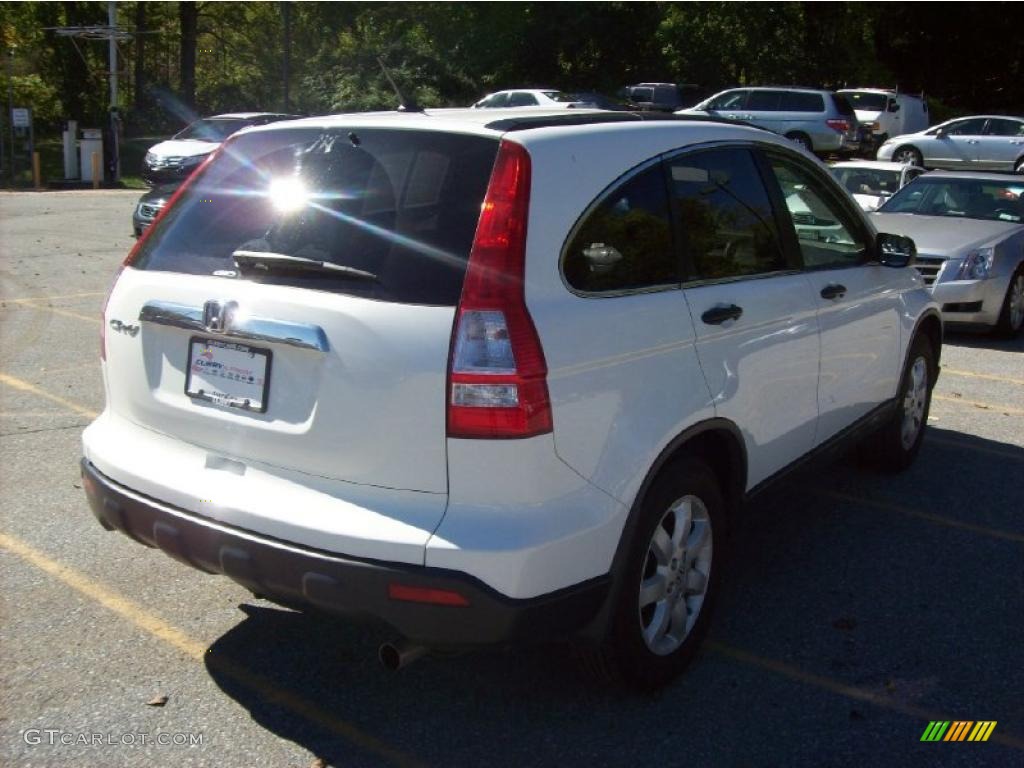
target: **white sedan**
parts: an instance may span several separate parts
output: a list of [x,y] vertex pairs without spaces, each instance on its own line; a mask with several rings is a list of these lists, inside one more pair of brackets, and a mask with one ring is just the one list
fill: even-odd
[[847,190],[862,209],[868,212],[875,211],[889,198],[908,183],[926,171],[919,166],[880,161],[857,160],[833,163],[830,168],[832,173]]
[[568,108],[580,105],[580,101],[575,95],[552,89],[516,89],[493,92],[472,105],[475,108],[535,107],[540,106],[551,109]]

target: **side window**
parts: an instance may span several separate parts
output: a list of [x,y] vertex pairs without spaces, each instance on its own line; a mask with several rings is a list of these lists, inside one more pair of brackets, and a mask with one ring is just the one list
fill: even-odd
[[785,91],[782,96],[780,108],[782,111],[793,112],[813,112],[817,113],[824,112],[824,102],[821,95],[816,93],[793,91]]
[[507,93],[500,93],[493,96],[485,102],[484,106],[488,108],[498,108],[507,106],[509,97]]
[[778,111],[780,103],[781,93],[777,91],[751,91],[745,107],[746,110],[753,111]]
[[950,124],[946,129],[947,135],[965,135],[969,136],[982,135],[986,121],[983,117],[982,119],[969,119]]
[[563,268],[566,280],[575,289],[587,292],[613,292],[679,283],[679,273],[668,214],[668,198],[662,166],[657,164],[629,179],[605,198],[596,208],[592,209],[573,237],[565,253]]
[[748,92],[741,90],[727,92],[717,97],[708,105],[707,109],[719,111],[742,109],[746,100]]
[[987,135],[1010,137],[1024,136],[1024,122],[1015,120],[993,118],[988,121]]
[[533,106],[538,104],[536,97],[529,93],[518,92],[511,94],[508,100],[508,106],[510,107]]
[[691,261],[693,273],[689,278],[697,280],[723,279],[769,273],[787,269],[769,197],[753,157],[747,149],[731,148],[694,153],[673,158],[669,163],[672,195],[672,213]]
[[868,252],[867,245],[851,224],[849,217],[825,186],[825,182],[794,161],[771,155],[769,159],[796,233],[804,265],[812,269],[852,266],[863,262]]

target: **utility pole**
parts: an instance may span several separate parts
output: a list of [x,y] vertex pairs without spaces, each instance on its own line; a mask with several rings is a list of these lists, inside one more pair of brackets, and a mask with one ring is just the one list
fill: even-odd
[[117,9],[115,0],[109,0],[108,5],[108,21],[111,32],[108,44],[110,70],[109,75],[110,101],[109,114],[112,142],[111,152],[113,181],[117,183],[120,179],[119,134],[120,116],[118,110],[117,42],[113,33],[117,28]]
[[290,78],[291,29],[291,4],[286,0],[282,4],[283,30],[284,35],[283,56],[283,112],[287,113],[290,112],[289,102]]
[[12,47],[8,53],[7,71],[8,79],[8,106],[7,119],[9,124],[10,138],[9,175],[10,186],[14,188],[15,172],[15,133],[13,117],[13,62],[15,53]]

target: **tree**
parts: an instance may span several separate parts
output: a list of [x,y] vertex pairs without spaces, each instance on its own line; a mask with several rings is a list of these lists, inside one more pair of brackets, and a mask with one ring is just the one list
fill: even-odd
[[199,9],[196,2],[182,0],[179,4],[180,53],[180,81],[179,96],[183,104],[187,109],[194,110],[196,103],[196,55]]
[[146,35],[142,33],[146,26],[146,16],[147,2],[137,2],[135,12],[135,25],[137,33],[134,42],[134,105],[135,109],[141,111],[145,109],[147,100],[146,88],[145,43]]

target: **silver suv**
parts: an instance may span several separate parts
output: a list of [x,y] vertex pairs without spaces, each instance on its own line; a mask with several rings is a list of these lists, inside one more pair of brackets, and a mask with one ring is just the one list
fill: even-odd
[[859,125],[852,107],[844,96],[825,90],[797,88],[758,87],[733,89],[721,92],[691,108],[679,112],[691,114],[706,114],[743,121],[778,133],[817,154],[853,154],[859,151],[861,139]]

